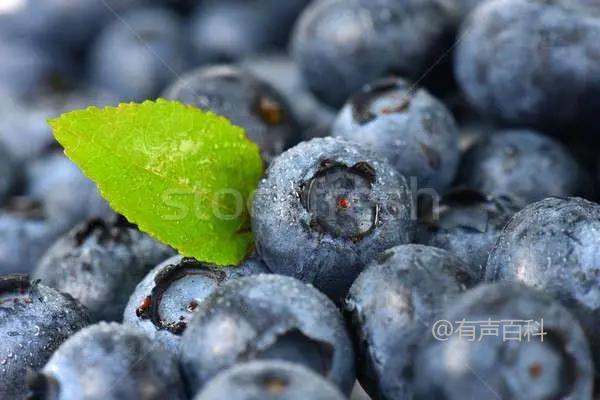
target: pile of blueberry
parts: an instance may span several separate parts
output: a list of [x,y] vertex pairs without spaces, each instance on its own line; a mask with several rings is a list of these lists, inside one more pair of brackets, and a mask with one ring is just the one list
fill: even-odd
[[[0,0],[0,399],[63,400],[308,400],[443,400],[488,399],[517,400],[600,400],[600,206],[597,188],[600,181],[600,1],[589,0]],[[256,192],[251,211],[255,250],[240,266],[215,266],[182,255],[145,234],[111,209],[94,186],[62,153],[44,120],[68,110],[159,97],[173,99],[221,114],[245,129],[249,138],[258,144],[268,168]]]

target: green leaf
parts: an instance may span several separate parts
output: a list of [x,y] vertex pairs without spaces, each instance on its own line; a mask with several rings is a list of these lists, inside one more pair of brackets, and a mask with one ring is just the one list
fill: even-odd
[[243,129],[232,124],[225,118],[180,103],[160,99],[139,104],[133,103],[99,109],[95,107],[66,113],[50,122],[56,138],[64,148],[66,155],[74,161],[88,177],[96,182],[102,194],[116,211],[122,214],[144,231],[188,256],[221,265],[238,265],[252,248],[252,237],[249,227],[248,199],[255,189],[263,173],[263,165],[257,145],[248,140]]

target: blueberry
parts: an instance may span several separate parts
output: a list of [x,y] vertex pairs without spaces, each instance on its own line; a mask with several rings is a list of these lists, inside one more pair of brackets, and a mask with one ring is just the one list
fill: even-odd
[[491,253],[487,264],[486,279],[492,281],[516,281],[548,293],[560,301],[576,315],[589,337],[598,370],[600,373],[600,246],[600,205],[578,198],[549,198],[528,206],[514,216],[501,234],[495,247]]
[[169,11],[158,8],[143,8],[131,11],[107,26],[97,40],[92,51],[90,63],[90,79],[93,84],[111,91],[124,100],[143,100],[157,96],[165,85],[188,67],[188,52],[179,17]]
[[293,54],[309,86],[318,97],[331,106],[339,107],[355,92],[368,83],[390,74],[418,78],[444,46],[451,23],[450,10],[441,2],[434,0],[410,0],[406,1],[386,0],[318,0],[310,4],[301,15],[294,32],[292,46]]
[[25,103],[14,98],[10,93],[4,92],[0,88],[0,141],[15,161],[22,162],[33,160],[46,152],[48,148],[53,145],[54,141],[51,130],[46,121],[50,118],[55,116],[52,108],[45,105]]
[[460,258],[482,274],[488,258],[489,253],[494,246],[502,230],[508,221],[519,209],[515,201],[507,197],[494,198],[485,196],[477,191],[460,188],[452,191],[443,197],[438,209],[421,219],[417,235],[417,242],[444,249]]
[[140,0],[44,0],[15,0],[4,2],[0,16],[0,36],[9,41],[20,39],[35,43],[47,48],[58,48],[68,50],[80,50],[85,47],[96,33],[105,23],[135,4],[141,4]]
[[155,341],[160,342],[173,354],[179,354],[180,340],[181,336],[194,312],[202,301],[217,288],[229,280],[256,273],[269,272],[258,258],[251,258],[238,267],[219,267],[199,262],[194,259],[174,256],[152,269],[139,284],[131,296],[124,312],[123,320],[125,324],[139,328],[153,337]]
[[30,378],[31,400],[145,400],[166,399],[181,400],[186,399],[182,380],[176,362],[162,347],[157,345],[146,335],[132,328],[118,324],[102,322],[88,327],[75,334],[61,345],[41,371],[36,375]]
[[585,195],[589,193],[591,184],[590,178],[565,147],[551,138],[533,131],[523,130],[510,130],[495,132],[469,150],[463,159],[459,181],[466,186],[477,189],[490,196],[497,196],[509,195],[523,206],[551,196]]
[[594,120],[600,110],[600,103],[597,94],[600,89],[600,64],[598,58],[600,43],[597,38],[600,34],[600,6],[596,1],[576,0],[534,0],[530,1],[514,0],[495,0],[482,3],[469,17],[463,27],[456,53],[455,66],[457,80],[473,106],[483,113],[505,123],[542,129],[551,129],[585,119]]
[[335,118],[334,110],[316,99],[306,86],[302,78],[298,67],[288,55],[273,54],[275,55],[262,55],[244,60],[239,64],[241,68],[246,69],[260,79],[272,85],[285,99],[303,130],[303,139],[311,139],[306,134],[309,130],[322,129],[329,133],[329,129]]
[[91,105],[102,106],[118,104],[118,99],[111,93],[95,88],[85,88],[69,92],[38,96],[34,101],[25,102],[15,98],[0,88],[0,147],[5,147],[11,157],[19,163],[25,165],[30,162],[36,161],[59,147],[53,136],[47,120],[59,116],[62,112],[85,108]]
[[443,190],[452,182],[459,163],[458,136],[458,129],[453,117],[444,105],[424,90],[411,88],[409,84],[403,80],[390,78],[377,81],[364,87],[350,98],[339,114],[332,128],[332,134],[352,142],[360,143],[369,147],[386,158],[406,178],[417,178],[421,187]]
[[289,33],[295,20],[300,12],[309,1],[305,0],[255,0],[250,2],[241,0],[205,0],[196,10],[190,21],[190,35],[198,61],[202,63],[227,62],[234,61],[246,56],[284,47],[288,43]]
[[346,299],[345,310],[351,320],[359,355],[358,360],[360,381],[374,399],[412,399],[412,365],[414,350],[425,333],[429,331],[435,315],[440,312],[446,303],[477,281],[478,277],[468,265],[446,251],[432,247],[417,245],[401,245],[384,252],[374,260],[366,270],[362,272],[352,286]]
[[72,295],[88,308],[95,320],[120,321],[129,297],[139,282],[153,266],[169,257],[174,253],[172,249],[156,241],[119,218],[108,221],[93,219],[77,226],[56,242],[44,255],[34,273],[35,278],[40,279],[45,284]]
[[303,364],[334,382],[345,393],[349,392],[354,382],[354,366],[352,345],[338,310],[326,297],[315,289],[292,278],[270,274],[259,274],[230,281],[217,289],[199,305],[182,338],[181,363],[192,390],[197,391],[219,372],[239,362],[257,359],[276,359]]
[[163,97],[194,105],[204,110],[211,111],[226,117],[236,124],[244,128],[249,138],[259,145],[263,158],[268,161],[299,141],[296,121],[289,107],[277,91],[264,82],[256,78],[246,71],[234,66],[223,65],[206,67],[195,70],[181,77],[165,90]]
[[15,183],[17,172],[17,166],[15,162],[12,157],[6,149],[2,143],[0,143],[0,205],[4,203],[7,199],[8,195],[10,195],[13,189]]
[[[416,399],[502,399],[525,400],[559,399],[591,399],[593,368],[586,338],[574,317],[558,303],[534,290],[518,285],[496,285],[480,285],[465,293],[450,305],[440,318],[454,323],[455,329],[464,318],[466,326],[474,326],[475,341],[470,334],[456,332],[445,341],[435,339],[429,331],[428,338],[419,351],[415,368]],[[525,322],[510,322],[517,320],[531,320],[529,338],[524,333],[529,328]],[[469,325],[473,320],[479,323]]]
[[62,228],[46,218],[40,205],[30,199],[20,197],[10,199],[8,204],[0,210],[0,274],[20,272],[27,273],[32,272],[40,258],[62,232]]
[[90,322],[83,307],[71,297],[29,280],[26,274],[0,275],[0,399],[24,399],[26,394],[25,375],[28,370],[35,370],[43,366],[57,347],[72,334]]
[[94,217],[108,217],[114,214],[106,202],[99,193],[95,184],[84,175],[78,167],[62,154],[55,151],[28,164],[26,170],[26,176],[27,184],[24,192],[31,198],[41,202],[46,216],[57,224],[69,229],[74,225],[86,219]]
[[0,65],[0,90],[5,91],[4,95],[8,95],[23,100],[30,100],[41,94],[60,88],[62,82],[67,83],[67,76],[72,74],[68,67],[65,55],[53,53],[35,44],[18,40],[3,40],[0,35],[0,57],[3,61]]
[[276,399],[281,400],[342,400],[346,398],[339,392],[337,388],[317,374],[297,364],[279,361],[255,361],[247,363],[242,363],[216,376],[193,400],[219,400],[223,399],[236,400]]
[[411,220],[412,204],[406,182],[388,163],[361,147],[335,138],[324,138],[302,143],[283,154],[273,162],[256,193],[253,205],[252,226],[255,237],[257,251],[272,272],[293,276],[305,282],[313,284],[336,301],[342,300],[351,284],[368,262],[378,253],[393,246],[409,242],[413,234],[413,225]]

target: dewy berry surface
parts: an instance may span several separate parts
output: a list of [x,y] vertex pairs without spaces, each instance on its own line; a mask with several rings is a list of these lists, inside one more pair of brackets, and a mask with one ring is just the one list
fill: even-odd
[[51,399],[55,396],[62,400],[78,400],[84,393],[84,398],[93,399],[116,399],[127,400],[168,398],[175,400],[186,399],[181,376],[174,358],[142,332],[120,324],[101,322],[81,330],[64,342],[37,375],[31,378],[29,384],[34,399]]
[[420,343],[426,330],[436,316],[448,302],[453,301],[461,292],[475,284],[479,277],[470,267],[449,252],[437,248],[418,245],[401,245],[384,252],[372,262],[366,270],[361,273],[352,286],[346,299],[344,309],[350,322],[359,353],[357,367],[360,382],[374,398],[389,399],[412,398],[414,391],[411,371],[416,346]]
[[152,267],[173,254],[173,250],[141,232],[134,226],[119,218],[114,218],[109,220],[94,219],[78,225],[56,242],[42,258],[33,276],[41,282],[71,295],[87,307],[95,320],[120,321],[130,294],[137,284]]
[[28,392],[26,386],[26,375],[28,371],[36,371],[44,365],[56,349],[70,336],[90,322],[88,314],[84,307],[71,297],[29,279],[26,274],[2,275],[0,281],[0,398],[13,399],[24,398]]
[[124,324],[139,328],[151,336],[173,354],[178,355],[180,347],[181,337],[194,314],[202,301],[216,289],[230,280],[252,274],[268,272],[266,268],[261,261],[254,257],[247,259],[241,267],[219,267],[198,262],[194,259],[175,256],[163,262],[150,271],[146,277],[140,282],[131,296],[124,312],[123,319]]
[[[600,29],[600,0],[0,0],[0,400],[600,400]],[[530,338],[506,336],[505,327],[536,334]]]
[[328,298],[313,287],[304,284],[293,278],[272,274],[260,274],[232,280],[216,290],[200,304],[182,338],[181,363],[187,379],[193,390],[198,390],[217,374],[237,363],[257,359],[274,359],[299,363],[326,377],[333,382],[345,393],[350,390],[354,381],[354,355],[350,338],[338,310]]
[[579,198],[550,198],[533,203],[514,215],[501,234],[496,245],[490,254],[486,269],[486,278],[490,281],[520,282],[552,296],[568,308],[578,317],[581,325],[588,335],[597,366],[600,365],[599,341],[600,289],[600,247],[600,205]]
[[341,302],[352,282],[368,262],[380,252],[396,245],[410,242],[414,233],[414,225],[411,216],[413,207],[406,180],[393,169],[385,159],[362,147],[336,138],[322,138],[305,142],[287,151],[273,161],[258,189],[253,202],[252,225],[258,253],[272,272],[288,275],[313,284],[337,302]]

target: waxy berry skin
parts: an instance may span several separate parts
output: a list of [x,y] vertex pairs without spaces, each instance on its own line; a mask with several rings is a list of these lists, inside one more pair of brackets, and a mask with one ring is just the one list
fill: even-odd
[[589,338],[596,364],[596,373],[600,371],[600,248],[600,205],[580,198],[548,198],[528,206],[513,216],[501,234],[488,259],[486,271],[486,281],[500,281],[519,282],[548,294],[566,306],[578,319]]
[[279,361],[254,361],[246,363],[241,363],[223,372],[210,381],[202,391],[193,400],[251,400],[276,398],[278,400],[341,400],[345,398],[336,387],[319,375],[297,364]]
[[471,287],[481,278],[472,268],[447,251],[432,247],[412,244],[394,247],[378,256],[359,276],[351,287],[345,303],[345,312],[352,326],[358,353],[357,365],[360,382],[373,398],[393,400],[397,399],[412,398],[413,386],[411,370],[414,360],[415,349],[423,337],[429,333],[435,317],[444,307],[466,289]]
[[273,274],[258,274],[229,281],[217,289],[199,305],[182,338],[181,363],[191,390],[195,392],[217,374],[237,363],[257,359],[273,359],[299,363],[328,378],[345,393],[349,393],[355,380],[354,369],[354,354],[351,341],[339,312],[333,303],[315,288],[289,277]]
[[551,196],[576,196],[590,194],[591,179],[575,159],[563,145],[551,138],[538,132],[527,130],[504,130],[495,132],[473,146],[463,157],[459,179],[461,184],[495,197],[510,196],[523,206]]
[[[495,398],[521,400],[569,399],[588,400],[592,398],[593,367],[587,340],[577,321],[566,308],[542,293],[522,285],[514,284],[483,284],[466,292],[450,303],[446,309],[435,319],[451,322],[454,330],[452,335],[435,338],[431,330],[423,333],[424,342],[419,350],[414,370],[416,389],[416,400],[442,399],[447,400],[480,399]],[[531,321],[528,328],[527,323],[517,321]]]
[[70,296],[30,280],[25,274],[0,275],[0,399],[24,399],[27,393],[26,376],[28,371],[34,371],[42,367],[63,341],[90,322],[86,309]]
[[403,76],[418,79],[431,64],[436,55],[444,49],[452,22],[451,12],[445,3],[436,0],[319,0],[313,2],[305,9],[296,25],[291,45],[293,57],[300,68],[308,86],[318,98],[333,107],[341,107],[350,96],[364,85],[379,78],[390,76]]
[[471,14],[463,24],[455,54],[455,75],[460,87],[473,107],[485,115],[511,126],[553,130],[575,124],[594,123],[600,110],[598,95],[600,88],[600,65],[598,61],[600,26],[600,3],[592,0],[496,0],[483,2]]
[[269,273],[261,261],[254,257],[247,260],[239,266],[222,267],[199,262],[194,259],[175,256],[163,262],[149,272],[146,276],[137,286],[130,298],[123,315],[124,324],[141,329],[163,345],[171,354],[178,355],[180,347],[181,337],[199,304],[217,288],[230,280],[258,273]]
[[444,190],[452,183],[459,164],[458,129],[455,120],[445,105],[423,89],[414,87],[402,79],[390,78],[376,81],[365,86],[353,95],[342,109],[332,127],[332,135],[354,143],[361,144],[386,158],[395,169],[407,179],[416,178],[420,188],[432,188],[440,192]]
[[120,321],[129,297],[139,282],[152,267],[174,254],[172,249],[141,232],[122,218],[108,220],[93,219],[77,226],[57,241],[42,258],[33,276],[44,284],[70,294],[87,307],[95,320]]
[[79,331],[62,344],[39,373],[32,376],[29,381],[32,400],[155,400],[162,399],[183,400],[187,399],[182,378],[175,359],[141,331],[116,323],[101,322]]
[[337,302],[341,302],[352,282],[369,261],[378,253],[399,244],[407,243],[413,238],[414,228],[411,218],[412,202],[405,179],[392,168],[387,161],[360,146],[335,138],[321,138],[302,143],[284,153],[273,162],[259,186],[253,203],[252,226],[255,237],[257,251],[271,272],[292,276],[314,285]]

